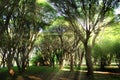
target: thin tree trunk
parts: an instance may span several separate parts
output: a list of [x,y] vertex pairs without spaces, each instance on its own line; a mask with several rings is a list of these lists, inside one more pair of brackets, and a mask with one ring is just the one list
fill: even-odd
[[63,67],[63,59],[60,59],[59,61],[60,69],[64,68]]
[[106,61],[102,56],[101,59],[100,66],[101,70],[104,70],[105,68],[106,63],[104,62]]
[[3,68],[5,67],[6,60],[5,62],[5,57],[3,57],[1,62],[0,67],[4,67]]
[[82,51],[81,55],[80,52],[78,52],[79,56],[79,61],[78,68],[80,68],[83,60],[84,55],[84,51]]
[[55,67],[55,58],[54,60],[55,56],[55,53],[52,58],[52,65],[54,69]]
[[22,71],[21,70],[20,64],[18,58],[14,58],[16,62],[18,70],[21,74]]
[[74,71],[73,66],[74,66],[73,61],[73,56],[71,52],[70,55],[70,59],[71,57],[70,62],[70,71]]
[[24,57],[22,61],[22,72],[24,73],[27,68],[28,62],[29,64],[28,57]]
[[108,61],[107,65],[110,65],[113,57],[113,54],[110,54],[110,57]]

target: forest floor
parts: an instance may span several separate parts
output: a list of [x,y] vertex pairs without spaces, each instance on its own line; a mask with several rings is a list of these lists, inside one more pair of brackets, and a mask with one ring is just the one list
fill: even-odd
[[[55,69],[48,67],[30,67],[29,66],[28,71],[25,72],[27,73],[21,74],[16,74],[15,78],[12,80],[120,80],[120,71],[117,69],[109,68],[111,69],[105,69],[104,71],[100,70],[94,70],[94,78],[92,77],[88,77],[87,75],[87,71],[83,69],[84,70],[81,70],[69,71],[69,69],[59,70],[60,69]],[[6,70],[3,71],[3,68],[1,72],[0,70],[0,80],[10,80],[7,78],[4,77],[8,77],[7,72],[5,72]]]
[[[20,76],[16,79],[18,80],[120,80],[120,73],[107,72],[105,71],[106,72],[100,71],[94,71],[94,78],[92,77],[88,77],[87,74],[86,70],[81,70],[79,71],[71,71],[73,72],[67,71],[62,71],[47,73],[42,73],[30,75],[25,76],[24,78]],[[17,79],[20,78],[22,79]]]

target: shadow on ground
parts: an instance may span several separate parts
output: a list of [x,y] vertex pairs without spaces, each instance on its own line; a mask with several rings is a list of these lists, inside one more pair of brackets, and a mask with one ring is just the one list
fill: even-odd
[[105,72],[95,71],[94,74],[94,78],[89,77],[86,75],[86,71],[76,71],[72,72],[68,71],[60,71],[58,72],[54,73],[56,72],[50,73],[41,73],[43,74],[39,73],[41,74],[28,75],[24,77],[20,76],[17,76],[19,77],[15,80],[120,80],[120,73]]

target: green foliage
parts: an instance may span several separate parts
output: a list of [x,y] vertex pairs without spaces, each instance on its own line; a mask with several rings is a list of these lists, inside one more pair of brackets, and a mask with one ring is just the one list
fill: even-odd
[[120,70],[120,44],[119,40],[116,40],[113,46],[115,47],[113,47],[113,51],[115,58],[116,64],[117,64]]
[[[33,66],[34,64],[36,67],[38,63],[42,61],[42,57],[38,55],[33,57],[32,58],[31,62]],[[38,66],[39,66],[39,65],[38,64]]]
[[98,62],[98,64],[100,64],[104,63],[104,67],[105,66],[110,64],[114,54],[113,53],[113,47],[114,43],[110,40],[105,38],[105,39],[100,41],[99,43],[94,46],[93,51],[92,50],[94,60]]
[[93,49],[92,54],[93,52],[93,57],[97,59],[99,56],[100,58],[100,56],[103,52],[101,48],[98,44],[96,44]]
[[120,59],[120,43],[118,39],[117,41],[115,41],[113,49],[113,53],[115,53],[117,58]]
[[106,25],[108,26],[104,29],[103,33],[99,33],[101,34],[97,37],[99,38],[96,45],[94,46],[93,51],[93,55],[94,59],[100,61],[100,58],[103,57],[106,61],[110,61],[111,60],[113,62],[115,62],[116,59],[116,62],[119,66],[119,62],[118,64],[120,58],[119,55],[119,45],[120,45],[119,41],[120,37],[119,38],[120,34],[120,30],[119,23],[114,21],[113,22],[113,23],[109,25]]
[[[31,52],[34,48],[35,42],[40,34],[39,31],[40,30],[50,23],[51,21],[55,16],[55,11],[47,2],[45,3],[41,3],[39,4],[35,1],[37,0],[19,0],[15,1],[13,0],[9,0],[6,4],[4,0],[0,1],[0,36],[1,40],[0,41],[0,54],[1,58],[3,58],[4,63],[8,63],[12,64],[12,60],[16,59],[15,60],[17,64],[19,70],[20,69],[25,69],[29,61],[28,62],[29,54],[33,53]],[[11,64],[10,66],[6,66],[8,67],[12,67]],[[2,6],[1,3],[4,3]],[[36,59],[39,60],[39,58]],[[52,18],[51,16],[52,14]]]
[[120,37],[120,32],[119,28],[120,30],[119,24],[120,26],[120,23],[116,22],[114,22],[106,28],[105,29],[104,34],[106,34],[102,37],[104,38],[104,37],[108,38],[113,41],[114,40],[120,39],[119,35]]
[[[85,30],[87,34],[92,33],[91,31],[98,30],[96,29],[100,26],[95,27],[97,23],[98,22],[102,20],[104,18],[108,17],[105,21],[111,19],[111,16],[113,19],[113,9],[109,3],[110,2],[105,2],[105,4],[103,0],[102,1],[101,3],[99,0],[93,0],[89,1],[85,0],[64,0],[51,0],[49,1],[53,1],[56,6],[56,7],[51,6],[50,3],[46,2],[46,1],[42,3],[36,3],[36,0],[21,0],[15,1],[9,0],[7,3],[4,0],[0,1],[0,50],[1,50],[0,54],[4,55],[6,56],[1,56],[6,60],[11,57],[17,59],[19,64],[23,63],[23,64],[27,62],[21,62],[23,61],[27,61],[29,57],[30,51],[32,51],[32,49],[36,48],[40,50],[40,53],[33,57],[32,62],[35,66],[39,61],[43,66],[45,61],[49,61],[47,62],[52,63],[52,61],[57,61],[58,58],[60,62],[63,57],[64,53],[71,52],[71,51],[76,44],[72,43],[75,42],[73,32],[71,31],[67,31],[69,27],[68,26],[72,27],[73,30],[77,35],[81,41],[85,42],[87,38],[86,34],[84,34]],[[112,46],[111,47],[112,43],[111,41],[107,39],[106,41],[103,41],[95,45],[93,52],[93,57],[100,60],[102,56],[103,57],[107,60],[111,54],[111,52],[115,53],[116,58],[119,59],[120,57],[119,47],[119,43],[115,43],[114,48]],[[109,27],[111,32],[108,33],[113,35],[107,35],[112,39],[114,39],[114,36],[118,37],[120,32],[119,30],[119,26],[115,26],[115,30],[114,30]],[[70,21],[71,25],[70,26],[66,19]],[[39,33],[39,30],[43,30],[43,33]],[[43,34],[43,35],[38,38],[39,34]],[[44,33],[44,31],[49,31],[49,33]],[[55,33],[54,35],[52,32],[53,30]],[[109,11],[106,13],[107,9]],[[71,34],[69,36],[67,33]],[[60,17],[61,15],[62,13],[62,17]],[[112,0],[109,1],[112,2]]]
[[99,62],[100,60],[100,58],[103,57],[102,59],[105,61],[106,60],[107,61],[111,60],[114,61],[114,59],[119,67],[120,63],[119,65],[120,53],[120,45],[119,41],[120,37],[119,38],[120,34],[119,36],[120,30],[119,32],[120,26],[119,28],[119,23],[115,22],[116,23],[112,23],[114,24],[110,26],[105,29],[104,34],[106,34],[102,36],[104,37],[99,38],[101,39],[97,41],[100,41],[94,46],[93,51],[93,56],[96,61],[96,58]]
[[45,64],[45,62],[49,61],[47,60],[45,55],[40,52],[42,51],[36,50],[35,54],[34,55],[31,60],[32,65],[37,66],[44,66],[49,64]]
[[37,4],[39,5],[44,8],[45,8],[45,11],[54,11],[53,7],[47,2],[45,2]]

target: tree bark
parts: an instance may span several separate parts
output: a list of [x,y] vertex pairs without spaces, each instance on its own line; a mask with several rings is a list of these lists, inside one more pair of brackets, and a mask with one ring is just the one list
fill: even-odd
[[60,69],[64,68],[63,67],[63,59],[60,59],[59,62]]
[[93,76],[93,66],[91,54],[91,48],[88,44],[84,44],[85,50],[85,57],[87,68],[88,72],[88,76]]
[[13,55],[9,55],[7,59],[7,63],[8,71],[10,79],[11,80],[13,80],[15,75],[15,73],[13,69],[13,63],[12,65]]
[[70,62],[70,71],[74,71],[73,66],[74,66],[73,61],[73,56],[71,52],[70,55],[70,59],[71,57]]
[[78,68],[80,68],[83,60],[84,55],[84,51],[80,52],[82,53],[78,52],[79,56],[79,61]]
[[16,58],[14,58],[16,62],[19,73],[23,72],[21,70],[20,64],[17,56]]

